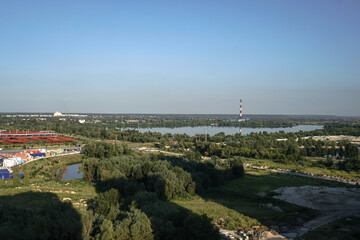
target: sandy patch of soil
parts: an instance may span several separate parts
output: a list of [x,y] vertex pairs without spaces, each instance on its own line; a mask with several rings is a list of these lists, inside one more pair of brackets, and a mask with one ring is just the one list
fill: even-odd
[[337,187],[337,188],[313,186],[303,186],[299,187],[283,187],[272,191],[280,194],[273,197],[293,204],[294,204],[322,211],[322,216],[303,224],[304,225],[295,229],[288,233],[282,233],[286,236],[300,236],[306,232],[314,229],[331,222],[339,218],[347,216],[360,216],[360,188],[343,188]]
[[289,202],[298,205],[314,209],[328,211],[341,210],[339,211],[349,210],[360,209],[360,188],[341,188],[339,187],[335,188],[329,187],[307,186],[303,186],[299,187],[285,187],[274,190],[274,192],[281,194],[273,197],[275,198]]

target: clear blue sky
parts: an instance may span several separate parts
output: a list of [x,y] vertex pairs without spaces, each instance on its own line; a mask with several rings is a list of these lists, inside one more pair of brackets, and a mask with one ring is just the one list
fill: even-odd
[[142,1],[97,1],[2,0],[0,6],[0,112],[54,112],[147,113],[237,113],[239,98],[244,100],[244,113],[261,114],[309,114],[360,115],[360,0],[306,0],[296,1],[282,0],[244,1],[240,0]]

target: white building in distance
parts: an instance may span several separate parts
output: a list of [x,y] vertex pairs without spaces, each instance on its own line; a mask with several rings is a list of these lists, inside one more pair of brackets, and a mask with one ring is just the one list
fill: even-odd
[[54,114],[54,118],[55,117],[63,116],[63,114],[59,112],[55,112]]

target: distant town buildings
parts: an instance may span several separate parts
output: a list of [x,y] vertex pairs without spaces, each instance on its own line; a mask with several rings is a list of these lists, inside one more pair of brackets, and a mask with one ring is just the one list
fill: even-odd
[[[34,118],[43,118],[37,120],[46,120],[46,118],[53,117],[64,117],[60,120],[63,120],[65,116],[66,117],[75,117],[84,118],[88,117],[88,115],[74,114],[64,114],[60,112],[56,111],[58,112],[56,112],[52,114],[14,114],[4,115],[7,117],[13,117]],[[22,119],[25,120],[30,120],[28,119]]]

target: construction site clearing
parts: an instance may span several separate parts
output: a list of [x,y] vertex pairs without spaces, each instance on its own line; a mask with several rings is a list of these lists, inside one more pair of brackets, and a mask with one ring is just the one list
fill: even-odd
[[[300,138],[302,139],[310,139],[310,138],[317,141],[327,141],[332,142],[347,141],[352,142],[350,143],[354,145],[360,147],[360,137],[356,136],[342,135],[334,135],[330,136],[308,136]],[[279,141],[288,141],[288,139],[286,138],[282,138],[278,139],[275,140]],[[297,141],[300,139],[296,138],[295,141]]]
[[355,136],[341,135],[336,135],[332,136],[313,136],[312,139],[319,141],[335,141],[333,142],[342,141],[349,141],[353,144],[357,146],[360,146],[360,137]]

